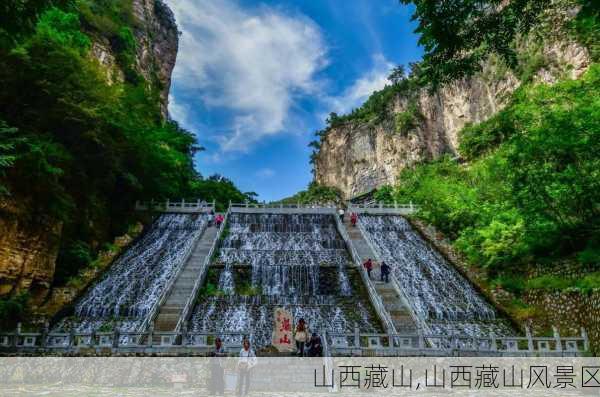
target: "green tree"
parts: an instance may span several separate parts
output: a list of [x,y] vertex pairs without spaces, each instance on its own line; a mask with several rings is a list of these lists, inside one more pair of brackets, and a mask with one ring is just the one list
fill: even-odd
[[405,69],[403,65],[399,65],[392,69],[392,70],[388,77],[388,80],[393,84],[397,84],[399,83],[406,78],[405,71]]

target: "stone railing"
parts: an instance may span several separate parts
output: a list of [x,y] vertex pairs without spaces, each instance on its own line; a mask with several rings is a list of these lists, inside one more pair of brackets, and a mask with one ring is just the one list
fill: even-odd
[[293,214],[297,213],[312,214],[335,214],[336,210],[335,204],[327,205],[295,204],[272,204],[250,203],[230,203],[229,208],[229,212],[246,213],[262,213],[285,214]]
[[396,333],[396,330],[390,315],[386,309],[381,298],[375,289],[372,282],[369,277],[361,262],[361,259],[346,231],[345,227],[338,216],[334,216],[337,229],[345,243],[355,266],[358,270],[365,286],[366,286],[370,300],[378,315],[385,327],[388,333]]
[[[496,356],[519,357],[537,356],[548,357],[572,357],[585,355],[589,350],[588,337],[582,328],[581,336],[569,337],[562,337],[555,331],[554,337],[533,337],[530,333],[525,337],[481,337],[451,336],[438,334],[360,333],[357,327],[354,333],[322,333],[324,352],[327,356],[359,355],[364,356]],[[227,351],[234,354],[239,351],[244,335],[240,333],[200,332],[183,332],[119,332],[73,333],[22,333],[18,331],[10,333],[0,333],[0,353],[50,353],[79,354],[98,353],[125,354],[129,353],[146,354],[164,353],[169,354],[207,354],[213,347],[214,339],[220,336]]]
[[348,211],[357,213],[380,214],[394,214],[405,215],[412,214],[418,211],[421,207],[411,204],[413,203],[405,204],[400,204],[396,203],[392,204],[388,204],[373,202],[363,204],[358,204],[348,203]]
[[224,218],[214,239],[207,255],[205,256],[203,265],[199,275],[194,284],[192,291],[185,304],[175,329],[175,331],[179,331],[187,319],[192,309],[199,290],[201,287],[207,273],[213,255],[220,238],[226,226],[229,214],[229,211],[227,211]]
[[488,337],[473,337],[452,335],[428,334],[368,334],[360,333],[357,328],[354,334],[328,334],[330,350],[333,356],[356,355],[401,356],[496,356],[519,357],[539,356],[546,357],[572,357],[585,355],[589,350],[589,343],[585,330],[581,329],[581,336],[569,337],[561,337],[555,329],[554,337],[533,337],[530,333],[525,337],[496,337],[492,334]]
[[172,201],[167,199],[165,202],[156,202],[152,200],[148,202],[136,202],[135,209],[138,211],[149,211],[169,213],[207,213],[215,210],[215,201],[208,203],[199,199],[195,201],[185,201],[187,200]]

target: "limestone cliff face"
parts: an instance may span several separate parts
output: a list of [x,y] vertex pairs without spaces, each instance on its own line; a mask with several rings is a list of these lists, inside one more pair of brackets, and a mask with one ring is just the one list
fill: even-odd
[[[136,69],[145,79],[150,84],[156,85],[160,91],[161,103],[161,110],[163,117],[167,117],[168,97],[171,81],[171,76],[176,60],[179,39],[177,26],[172,11],[160,0],[132,0],[133,13],[137,23],[133,30],[136,41]],[[124,81],[124,72],[119,68],[109,40],[101,35],[93,35],[92,54],[104,67],[109,82],[115,82]]]
[[152,81],[155,75],[158,80],[161,96],[161,108],[163,116],[167,116],[168,97],[171,81],[172,72],[175,65],[178,47],[178,32],[173,13],[161,0],[133,0],[133,9],[135,17],[139,20],[140,26],[135,32],[137,43],[137,66],[140,71],[147,81]]
[[[389,104],[385,117],[370,123],[349,122],[343,125],[330,129],[323,139],[315,161],[315,180],[320,184],[339,188],[347,199],[370,191],[385,184],[393,184],[403,168],[418,162],[438,157],[446,153],[456,156],[458,145],[458,133],[466,124],[484,121],[505,106],[514,90],[521,84],[512,72],[502,70],[489,59],[481,73],[445,86],[432,93],[423,89],[411,100],[416,102],[418,125],[406,133],[398,133],[395,121],[397,115],[408,110],[409,100],[399,95]],[[561,76],[579,77],[588,67],[590,60],[586,49],[576,43],[557,40],[542,48],[546,66],[539,70],[535,77],[536,81],[551,83]]]
[[[48,297],[48,293],[54,278],[56,260],[61,241],[62,223],[54,220],[31,216],[31,207],[26,198],[18,197],[0,199],[0,296],[27,291],[31,294],[34,304],[38,304]],[[160,0],[132,0],[134,15],[137,21],[134,30],[137,54],[136,59],[136,69],[149,83],[160,89],[162,117],[167,117],[168,96],[171,80],[171,73],[175,64],[178,46],[178,31],[171,10]],[[112,84],[124,80],[124,72],[119,68],[108,38],[92,33],[92,55],[98,59],[106,73],[107,80]]]
[[27,202],[5,201],[0,204],[0,295],[26,290],[31,292],[34,299],[39,297],[45,293],[52,283],[55,267],[55,262],[58,252],[62,223],[38,219],[31,219]]

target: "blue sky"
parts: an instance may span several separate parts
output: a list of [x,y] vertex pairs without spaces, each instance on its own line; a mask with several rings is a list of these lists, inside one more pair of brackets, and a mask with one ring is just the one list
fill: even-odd
[[412,7],[400,5],[398,0],[165,0],[174,11],[181,34],[178,58],[173,75],[169,110],[172,118],[197,135],[199,143],[207,149],[196,156],[196,167],[205,176],[218,173],[231,178],[242,191],[257,191],[260,200],[274,200],[289,196],[305,188],[312,178],[307,144],[313,139],[313,132],[324,127],[326,115],[332,111],[343,114],[360,105],[372,91],[383,88],[391,67],[419,60],[423,56],[414,33],[415,23],[410,21]]

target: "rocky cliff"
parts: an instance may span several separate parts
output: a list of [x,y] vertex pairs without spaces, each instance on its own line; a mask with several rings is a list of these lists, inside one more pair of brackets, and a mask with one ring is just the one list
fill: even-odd
[[[339,188],[347,199],[370,191],[385,184],[392,184],[404,168],[421,161],[435,158],[444,154],[457,155],[458,133],[466,124],[484,121],[506,105],[512,93],[519,87],[521,81],[513,72],[499,65],[493,57],[485,63],[480,73],[445,86],[433,92],[423,88],[409,98],[399,93],[389,104],[385,115],[369,123],[350,121],[329,129],[323,138],[314,162],[316,183]],[[543,57],[543,65],[535,72],[534,80],[551,83],[558,78],[566,75],[572,78],[578,78],[588,67],[590,60],[587,50],[576,42],[558,38],[535,50]],[[399,118],[410,111],[415,122],[408,131],[400,131]],[[524,42],[522,52],[532,51],[533,44]]]
[[[32,207],[30,198],[13,196],[0,199],[0,296],[13,295],[23,291],[29,291],[35,305],[47,298],[54,279],[56,260],[61,242],[62,222],[47,218],[42,214],[33,215]],[[135,23],[132,29],[136,43],[135,70],[146,79],[147,84],[159,90],[161,112],[166,119],[171,75],[176,60],[178,45],[178,32],[172,12],[161,0],[132,0],[132,9]],[[99,31],[88,32],[92,40],[91,56],[95,57],[103,67],[108,81],[113,83],[125,80],[125,71],[120,69],[116,54],[111,45],[111,41]]]
[[[162,116],[167,117],[168,97],[172,72],[175,65],[178,47],[178,31],[172,11],[160,0],[132,0],[132,7],[133,15],[136,21],[134,32],[136,43],[136,51],[135,68],[149,84],[155,84],[160,91]],[[118,68],[117,57],[111,46],[110,40],[101,34],[93,34],[92,55],[97,58],[104,67],[109,81],[124,81],[124,71]]]

